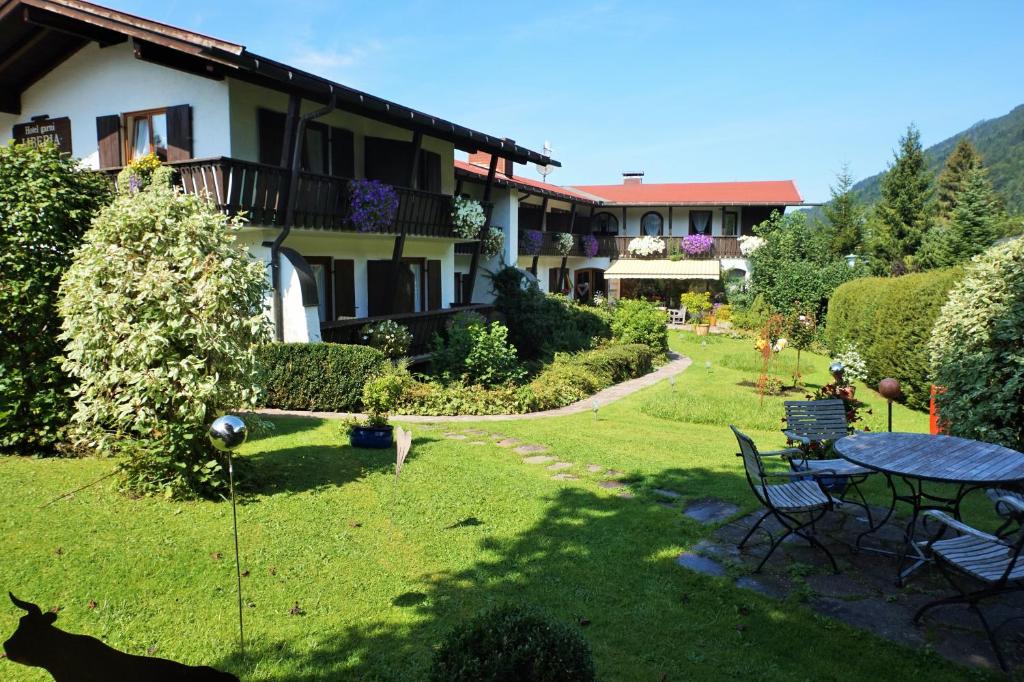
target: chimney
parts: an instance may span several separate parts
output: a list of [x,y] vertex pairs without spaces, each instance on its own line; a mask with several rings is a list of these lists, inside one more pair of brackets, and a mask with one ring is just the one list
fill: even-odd
[[[491,160],[491,154],[479,151],[470,154],[468,159],[469,163],[488,170]],[[513,177],[513,169],[514,165],[511,160],[504,158],[500,158],[498,163],[497,172],[505,176],[510,179]]]
[[623,180],[623,184],[627,185],[642,184],[644,173],[642,170],[637,172],[622,172]]

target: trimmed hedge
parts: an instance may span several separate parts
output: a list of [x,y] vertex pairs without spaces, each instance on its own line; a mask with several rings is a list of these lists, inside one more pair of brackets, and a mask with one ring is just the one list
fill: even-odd
[[388,359],[378,350],[365,346],[328,343],[273,343],[261,347],[257,353],[265,406],[274,408],[327,411],[355,411],[360,407],[363,385]]
[[881,277],[863,278],[846,283],[837,288],[830,301],[825,332],[826,342],[833,354],[852,344],[866,361],[867,384],[873,385],[886,376],[899,379],[908,406],[919,409],[927,406],[930,391],[928,346],[936,320],[951,288],[961,274],[960,269],[947,269],[907,275],[893,278]]

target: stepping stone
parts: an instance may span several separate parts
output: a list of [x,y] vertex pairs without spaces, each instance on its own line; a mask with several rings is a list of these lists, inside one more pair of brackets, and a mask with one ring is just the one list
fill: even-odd
[[785,598],[787,591],[784,586],[768,578],[752,576],[742,576],[736,580],[735,585],[740,588],[750,590],[769,597],[777,599]]
[[606,473],[610,477],[614,478],[623,476],[624,472],[612,469],[608,469]]
[[518,445],[520,441],[510,438],[506,438],[495,443],[500,447],[507,448],[512,447]]
[[469,445],[478,446],[486,445],[487,444],[483,441],[472,441],[468,442]]
[[474,436],[487,436],[488,432],[477,429],[467,429],[465,432],[466,434]]
[[527,445],[522,445],[515,448],[514,452],[521,454],[525,454],[545,452],[548,451],[549,447],[542,445],[535,445],[529,444]]
[[454,440],[464,440],[468,437],[464,434],[452,433],[446,433],[445,436],[446,438]]
[[604,481],[599,483],[599,487],[606,489],[617,489],[624,488],[625,484],[619,481]]
[[586,467],[588,472],[593,473],[600,473],[604,472],[604,467],[597,465],[591,464]]
[[652,491],[655,494],[659,496],[667,499],[674,500],[682,497],[682,494],[676,491],[668,489],[657,488],[653,488]]
[[506,439],[507,437],[503,435],[499,434],[491,434],[489,439],[496,441],[500,441]]
[[705,575],[720,577],[726,575],[726,569],[722,565],[715,561],[706,557],[688,552],[684,552],[677,557],[677,564],[696,572]]
[[559,470],[573,467],[572,463],[566,462],[555,462],[555,463],[545,467],[549,470]]
[[739,509],[736,505],[716,499],[707,499],[690,504],[684,511],[684,515],[703,524],[710,524],[725,521],[736,513]]
[[567,481],[578,480],[578,477],[572,474],[566,473],[560,473],[552,476],[551,478],[555,480],[563,481]]
[[623,499],[635,499],[635,494],[631,492],[625,491],[618,493],[619,497]]
[[529,457],[523,459],[523,463],[532,465],[537,464],[542,464],[554,461],[555,457],[543,455],[537,455]]

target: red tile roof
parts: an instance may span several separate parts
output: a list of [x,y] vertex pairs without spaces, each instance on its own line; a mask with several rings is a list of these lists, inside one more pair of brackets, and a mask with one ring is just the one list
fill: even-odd
[[[555,198],[567,201],[575,201],[590,204],[595,204],[599,203],[596,197],[577,191],[573,189],[514,175],[511,179],[499,172],[495,177],[496,183],[501,186],[510,184],[526,191],[538,191],[543,194],[548,194]],[[487,169],[456,158],[454,162],[456,171],[467,172],[485,179],[488,173]]]
[[577,186],[571,188],[598,197],[608,204],[619,205],[666,205],[670,204],[685,205],[770,205],[789,206],[802,204],[803,200],[794,182],[790,180],[780,181],[731,182],[685,183],[593,185]]

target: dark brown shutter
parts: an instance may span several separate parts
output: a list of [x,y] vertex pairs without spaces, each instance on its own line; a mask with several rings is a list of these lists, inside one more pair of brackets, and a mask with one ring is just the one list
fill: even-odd
[[167,162],[183,161],[193,158],[192,114],[190,104],[169,107],[166,111],[167,135]]
[[120,115],[107,115],[96,118],[99,159],[100,168],[110,168],[122,166],[121,119]]
[[335,319],[342,317],[355,317],[355,293],[354,270],[354,260],[348,259],[335,259],[333,265]]
[[425,150],[421,150],[419,169],[419,189],[429,192],[440,194],[442,190],[441,162],[441,158],[439,154]]
[[456,304],[462,303],[463,296],[462,283],[462,274],[458,272],[454,272],[454,300]]
[[559,293],[562,289],[561,269],[556,267],[549,269],[549,285],[548,289],[549,293]]
[[441,277],[441,260],[427,260],[427,306],[428,310],[440,310],[442,306]]
[[402,187],[407,186],[411,174],[412,160],[412,146],[410,142],[374,137],[364,137],[364,171],[366,179],[374,179],[389,184]]
[[352,131],[336,127],[331,127],[331,154],[332,176],[350,178],[354,178],[354,137]]
[[383,315],[389,313],[393,296],[391,260],[369,260],[367,264],[367,289],[368,307],[367,316]]
[[261,108],[257,112],[258,136],[258,158],[260,163],[279,166],[281,162],[286,122],[286,114]]

